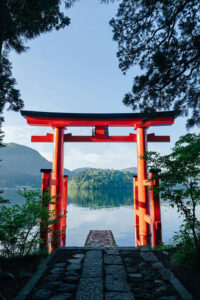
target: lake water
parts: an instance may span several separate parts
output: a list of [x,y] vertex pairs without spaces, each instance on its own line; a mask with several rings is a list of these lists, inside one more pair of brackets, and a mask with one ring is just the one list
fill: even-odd
[[[134,216],[132,191],[120,191],[122,190],[105,192],[95,191],[74,191],[68,190],[67,217],[67,246],[83,246],[90,230],[112,230],[117,244],[120,246],[134,246]],[[165,203],[161,203],[161,209],[163,240],[164,243],[170,243],[174,232],[179,230],[178,229],[182,219],[178,214],[176,208],[172,208]],[[24,200],[21,196],[17,195],[15,190],[4,190],[4,196],[12,201],[12,203],[20,204],[24,202]],[[200,206],[199,208],[199,216],[200,214]]]

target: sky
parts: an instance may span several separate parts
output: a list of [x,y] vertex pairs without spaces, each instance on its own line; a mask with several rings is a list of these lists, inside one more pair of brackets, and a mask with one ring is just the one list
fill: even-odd
[[[112,30],[109,24],[110,19],[115,16],[119,2],[101,5],[99,0],[80,0],[65,13],[71,18],[71,25],[60,31],[54,31],[27,42],[31,50],[19,55],[13,52],[9,55],[13,65],[13,75],[16,79],[25,105],[24,109],[38,111],[85,113],[132,113],[131,108],[125,106],[122,102],[124,94],[130,91],[133,79],[140,71],[137,66],[127,72],[124,76],[118,66],[118,60],[116,56],[117,48],[117,43],[112,40]],[[121,169],[136,166],[136,143],[65,143],[64,162],[65,168],[70,169],[85,167]],[[5,135],[4,142],[15,143],[31,147],[38,151],[47,159],[52,161],[53,147],[52,143],[31,143],[31,135],[43,135],[54,130],[47,127],[32,127],[27,124],[25,119],[18,112],[4,111],[5,120],[3,128]],[[148,128],[148,133],[155,133],[159,135],[170,135],[171,143],[148,143],[148,151],[159,151],[162,155],[170,152],[175,142],[182,135],[187,133],[185,126],[186,119],[178,117],[172,126],[154,127]],[[110,134],[123,135],[134,132],[134,128],[110,128]],[[65,131],[79,135],[91,133],[91,128],[69,128]],[[189,132],[198,132],[197,127]]]

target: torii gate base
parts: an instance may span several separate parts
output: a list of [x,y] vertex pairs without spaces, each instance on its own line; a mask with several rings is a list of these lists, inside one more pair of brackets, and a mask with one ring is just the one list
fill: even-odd
[[[49,237],[48,230],[43,224],[45,220],[41,220],[41,232],[40,236],[44,240],[40,247],[48,247],[49,252],[59,247],[65,246],[66,242],[65,238],[66,224],[67,188],[67,178],[63,176],[64,150],[64,142],[137,142],[137,177],[134,178],[134,203],[135,225],[135,236],[136,246],[151,244],[151,226],[153,234],[152,247],[158,246],[162,240],[161,231],[160,203],[159,196],[154,194],[152,187],[158,184],[157,180],[150,180],[154,173],[153,169],[148,176],[147,172],[146,161],[142,158],[147,150],[147,142],[170,142],[170,136],[155,136],[155,134],[147,134],[147,129],[151,126],[169,125],[173,124],[177,113],[172,111],[155,113],[147,118],[140,113],[120,114],[90,114],[56,113],[43,112],[21,111],[21,113],[26,119],[28,124],[32,126],[51,126],[54,130],[54,134],[47,133],[46,136],[32,136],[32,142],[54,142],[53,161],[53,172],[43,171],[43,175],[42,194],[48,189],[52,196],[57,197],[55,203],[50,205],[51,214],[57,221],[52,230],[51,240]],[[64,134],[64,130],[71,126],[89,126],[93,127],[92,136],[74,136],[71,134]],[[108,131],[108,126],[114,127],[121,126],[132,127],[136,130],[136,134],[131,133],[127,136],[109,136]],[[149,185],[152,191],[147,190]]]

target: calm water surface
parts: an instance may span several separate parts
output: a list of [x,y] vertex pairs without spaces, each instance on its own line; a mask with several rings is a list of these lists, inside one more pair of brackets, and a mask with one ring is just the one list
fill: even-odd
[[[134,246],[134,217],[132,191],[111,191],[107,192],[93,191],[68,191],[67,218],[67,246],[83,246],[90,229],[96,230],[112,230],[117,244],[120,246]],[[182,219],[177,213],[176,208],[172,208],[164,202],[161,206],[161,211],[163,235],[163,240],[165,243],[169,243],[175,231],[177,232]],[[4,190],[4,196],[12,200],[12,203],[21,204],[24,200],[21,196],[17,195],[15,190]],[[200,217],[200,207],[198,207],[198,213]]]

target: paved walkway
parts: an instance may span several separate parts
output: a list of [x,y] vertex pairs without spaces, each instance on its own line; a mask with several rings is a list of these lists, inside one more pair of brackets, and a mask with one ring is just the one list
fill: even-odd
[[16,300],[22,300],[27,299],[40,300],[44,299],[53,300],[63,300],[67,299],[84,300],[135,300],[139,299],[166,300],[193,299],[189,292],[183,286],[170,270],[166,269],[163,265],[147,247],[136,248],[132,247],[125,248],[121,247],[109,248],[68,247],[59,249],[49,256],[39,270],[16,298]]

